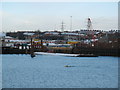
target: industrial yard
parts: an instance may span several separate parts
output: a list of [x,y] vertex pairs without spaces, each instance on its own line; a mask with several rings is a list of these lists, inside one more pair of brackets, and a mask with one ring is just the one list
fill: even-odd
[[[120,34],[119,30],[104,31],[98,30],[83,30],[75,31],[71,32],[67,31],[62,32],[58,31],[48,31],[42,32],[39,30],[37,31],[25,31],[11,32],[3,33],[1,34],[1,39],[2,43],[1,46],[3,51],[1,52],[4,54],[28,54],[30,53],[31,45],[31,38],[33,44],[32,44],[34,48],[34,51],[50,52],[59,53],[71,53],[92,54],[90,53],[101,55],[114,56],[118,56],[118,50],[120,47],[119,43],[118,43],[120,38]],[[5,35],[2,36],[2,34],[3,34]]]

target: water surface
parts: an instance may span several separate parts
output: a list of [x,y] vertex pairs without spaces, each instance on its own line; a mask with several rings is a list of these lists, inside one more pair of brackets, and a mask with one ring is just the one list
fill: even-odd
[[[118,86],[118,58],[116,57],[105,57],[107,56],[101,57],[103,56],[97,57],[72,57],[54,56],[38,55],[34,58],[32,58],[28,55],[2,55],[2,87],[5,88],[117,88]],[[64,67],[66,65],[70,65],[74,67]]]

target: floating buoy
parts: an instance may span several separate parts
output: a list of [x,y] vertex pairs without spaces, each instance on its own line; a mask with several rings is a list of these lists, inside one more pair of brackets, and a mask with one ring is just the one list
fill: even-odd
[[35,56],[35,54],[31,54],[31,58],[34,58]]

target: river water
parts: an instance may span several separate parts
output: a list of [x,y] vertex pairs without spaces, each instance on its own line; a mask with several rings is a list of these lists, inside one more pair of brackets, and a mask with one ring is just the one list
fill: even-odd
[[[37,55],[36,57],[32,58],[31,59],[30,55],[14,55],[16,54],[11,55],[7,54],[9,55],[2,55],[2,87],[5,88],[117,88],[118,86],[118,58],[116,57],[98,56],[100,57],[71,57],[57,56]],[[65,67],[65,65],[69,65],[74,67]]]

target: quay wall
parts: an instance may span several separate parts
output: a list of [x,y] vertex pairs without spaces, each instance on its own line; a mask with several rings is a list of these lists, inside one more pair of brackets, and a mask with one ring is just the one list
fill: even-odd
[[[82,48],[84,47],[80,48],[82,47],[77,48],[79,47],[75,47],[71,50],[70,51],[69,53],[80,54],[94,54],[100,56],[120,56],[119,53],[120,50],[118,49],[112,49],[98,48],[84,48],[86,47]],[[2,54],[30,54],[30,48],[21,48],[23,49],[8,47],[2,47]],[[44,47],[40,48],[35,48],[34,46],[34,52],[44,52],[48,51],[48,49]],[[68,53],[68,51],[65,52],[65,50],[56,50],[54,51],[53,49],[53,52],[60,53]]]
[[120,50],[118,49],[114,49],[110,48],[112,49],[100,48],[85,48],[81,47],[83,48],[73,48],[72,53],[76,53],[85,54],[95,54],[99,56],[120,56],[119,53]]

